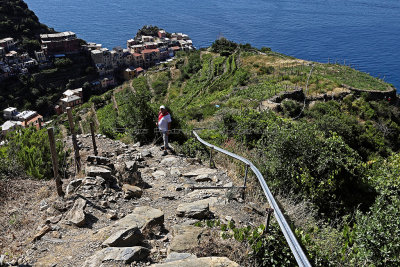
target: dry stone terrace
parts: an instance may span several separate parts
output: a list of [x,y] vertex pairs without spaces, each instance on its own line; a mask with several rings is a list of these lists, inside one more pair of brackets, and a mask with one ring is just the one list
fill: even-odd
[[[226,171],[220,168],[211,169],[201,163],[196,159],[173,154],[163,157],[160,148],[155,146],[128,145],[97,135],[98,156],[92,155],[92,141],[89,135],[77,136],[80,149],[84,174],[73,175],[73,169],[69,171],[69,180],[64,179],[63,189],[67,193],[64,199],[53,196],[43,200],[39,211],[47,217],[33,238],[25,253],[17,262],[37,266],[227,266],[240,266],[225,256],[204,255],[198,256],[203,241],[210,238],[209,229],[193,226],[198,220],[211,219],[218,219],[226,223],[233,219],[237,225],[256,225],[265,221],[264,207],[242,201],[240,192],[233,190],[210,189],[192,190],[192,186],[233,186],[232,182]],[[225,241],[218,236],[212,242],[222,247]],[[67,147],[72,148],[72,142],[70,138],[66,141]]]

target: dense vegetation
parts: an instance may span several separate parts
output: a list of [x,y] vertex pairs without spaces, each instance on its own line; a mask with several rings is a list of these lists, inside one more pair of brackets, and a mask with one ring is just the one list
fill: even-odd
[[[28,176],[40,179],[53,177],[52,168],[52,163],[49,142],[46,128],[38,131],[34,128],[29,128],[7,134],[7,144],[0,147],[0,179],[11,178],[19,178]],[[65,152],[64,154],[61,141],[56,141],[56,147],[58,154],[59,169],[62,170],[65,165]]]
[[22,0],[0,0],[0,39],[8,37],[12,37],[16,40],[22,41],[24,40],[29,41],[38,40],[39,34],[49,33],[54,30],[50,29],[45,25],[40,23],[39,20],[33,11],[29,10],[27,4]]
[[[301,218],[291,217],[296,234],[303,245],[313,265],[320,266],[355,265],[395,266],[399,264],[400,250],[397,233],[400,228],[399,213],[399,185],[400,113],[398,107],[384,99],[372,101],[367,94],[349,94],[340,101],[327,101],[311,103],[303,109],[303,102],[283,100],[280,112],[258,111],[259,103],[283,91],[307,87],[306,97],[312,97],[346,91],[341,84],[367,90],[386,90],[390,85],[343,65],[314,63],[313,72],[309,63],[282,55],[263,48],[263,55],[250,46],[235,44],[227,40],[219,39],[209,50],[180,55],[168,71],[158,72],[148,72],[147,76],[132,80],[133,88],[147,91],[146,98],[151,100],[144,113],[138,108],[129,112],[152,115],[147,118],[154,123],[157,105],[167,104],[181,128],[204,127],[211,129],[202,131],[202,136],[213,143],[240,154],[254,162],[262,172],[273,192],[282,196],[289,205],[283,208],[306,209],[305,216]],[[253,262],[266,266],[277,262],[289,266],[294,263],[291,255],[284,252],[287,248],[277,228],[272,228],[276,233],[274,240],[264,240],[253,249]],[[123,120],[126,114],[121,115],[121,110],[137,101],[128,97],[132,92],[128,83],[115,95],[120,114],[111,112],[110,103],[97,109],[101,129],[103,123]],[[180,148],[182,152],[189,153],[204,151],[192,138],[186,135],[186,141]],[[240,234],[243,242],[250,239],[246,235],[258,229],[245,229],[231,230]],[[123,127],[132,128],[151,127],[142,122],[130,124],[122,122]],[[115,127],[109,127],[105,133],[112,137],[121,138],[120,133],[116,134]],[[126,130],[133,139],[139,139],[137,132]],[[109,120],[107,114],[113,114],[114,118]],[[184,141],[181,136],[175,140]]]
[[[136,35],[137,36],[158,36],[158,34],[159,30],[163,30],[157,26],[148,25],[144,25],[141,29],[139,29]],[[171,36],[170,35],[170,33],[166,33],[167,37]]]

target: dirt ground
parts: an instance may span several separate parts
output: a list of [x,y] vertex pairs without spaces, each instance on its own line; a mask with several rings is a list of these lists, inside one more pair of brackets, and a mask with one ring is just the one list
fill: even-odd
[[16,258],[25,251],[27,246],[30,244],[30,240],[37,231],[37,227],[42,224],[44,219],[39,211],[41,200],[55,194],[55,186],[53,181],[45,181],[26,179],[9,179],[7,180],[0,180],[0,255],[7,255],[11,258]]

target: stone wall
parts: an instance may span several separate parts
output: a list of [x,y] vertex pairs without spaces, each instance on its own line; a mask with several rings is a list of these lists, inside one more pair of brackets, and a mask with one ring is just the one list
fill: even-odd
[[389,98],[394,99],[396,98],[396,89],[392,87],[387,87],[389,88],[385,91],[371,90],[365,90],[356,88],[343,84],[342,83],[342,87],[346,88],[353,92],[356,95],[361,95],[362,93],[366,93],[367,95],[367,100],[380,100]]

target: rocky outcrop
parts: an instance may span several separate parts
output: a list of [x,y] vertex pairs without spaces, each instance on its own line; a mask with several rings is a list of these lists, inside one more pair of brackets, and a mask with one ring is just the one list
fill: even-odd
[[[90,155],[92,142],[89,136],[78,136],[83,158],[87,158],[87,162],[81,162],[85,167],[85,176],[71,177],[67,184],[67,194],[65,199],[44,199],[38,207],[49,227],[40,232],[34,249],[28,251],[23,261],[33,266],[48,266],[54,264],[61,266],[146,266],[157,263],[161,266],[172,264],[167,266],[238,266],[225,258],[197,258],[198,248],[211,237],[208,229],[192,225],[200,220],[214,218],[223,221],[229,215],[235,215],[235,223],[240,224],[258,214],[241,212],[245,205],[229,197],[228,191],[212,189],[193,190],[193,187],[234,185],[223,169],[211,169],[201,165],[199,160],[175,155],[161,156],[162,151],[157,147],[141,147],[123,144],[118,141],[113,141],[101,136],[98,144],[99,156]],[[218,245],[219,237],[213,241]],[[260,215],[260,222],[264,220]]]

